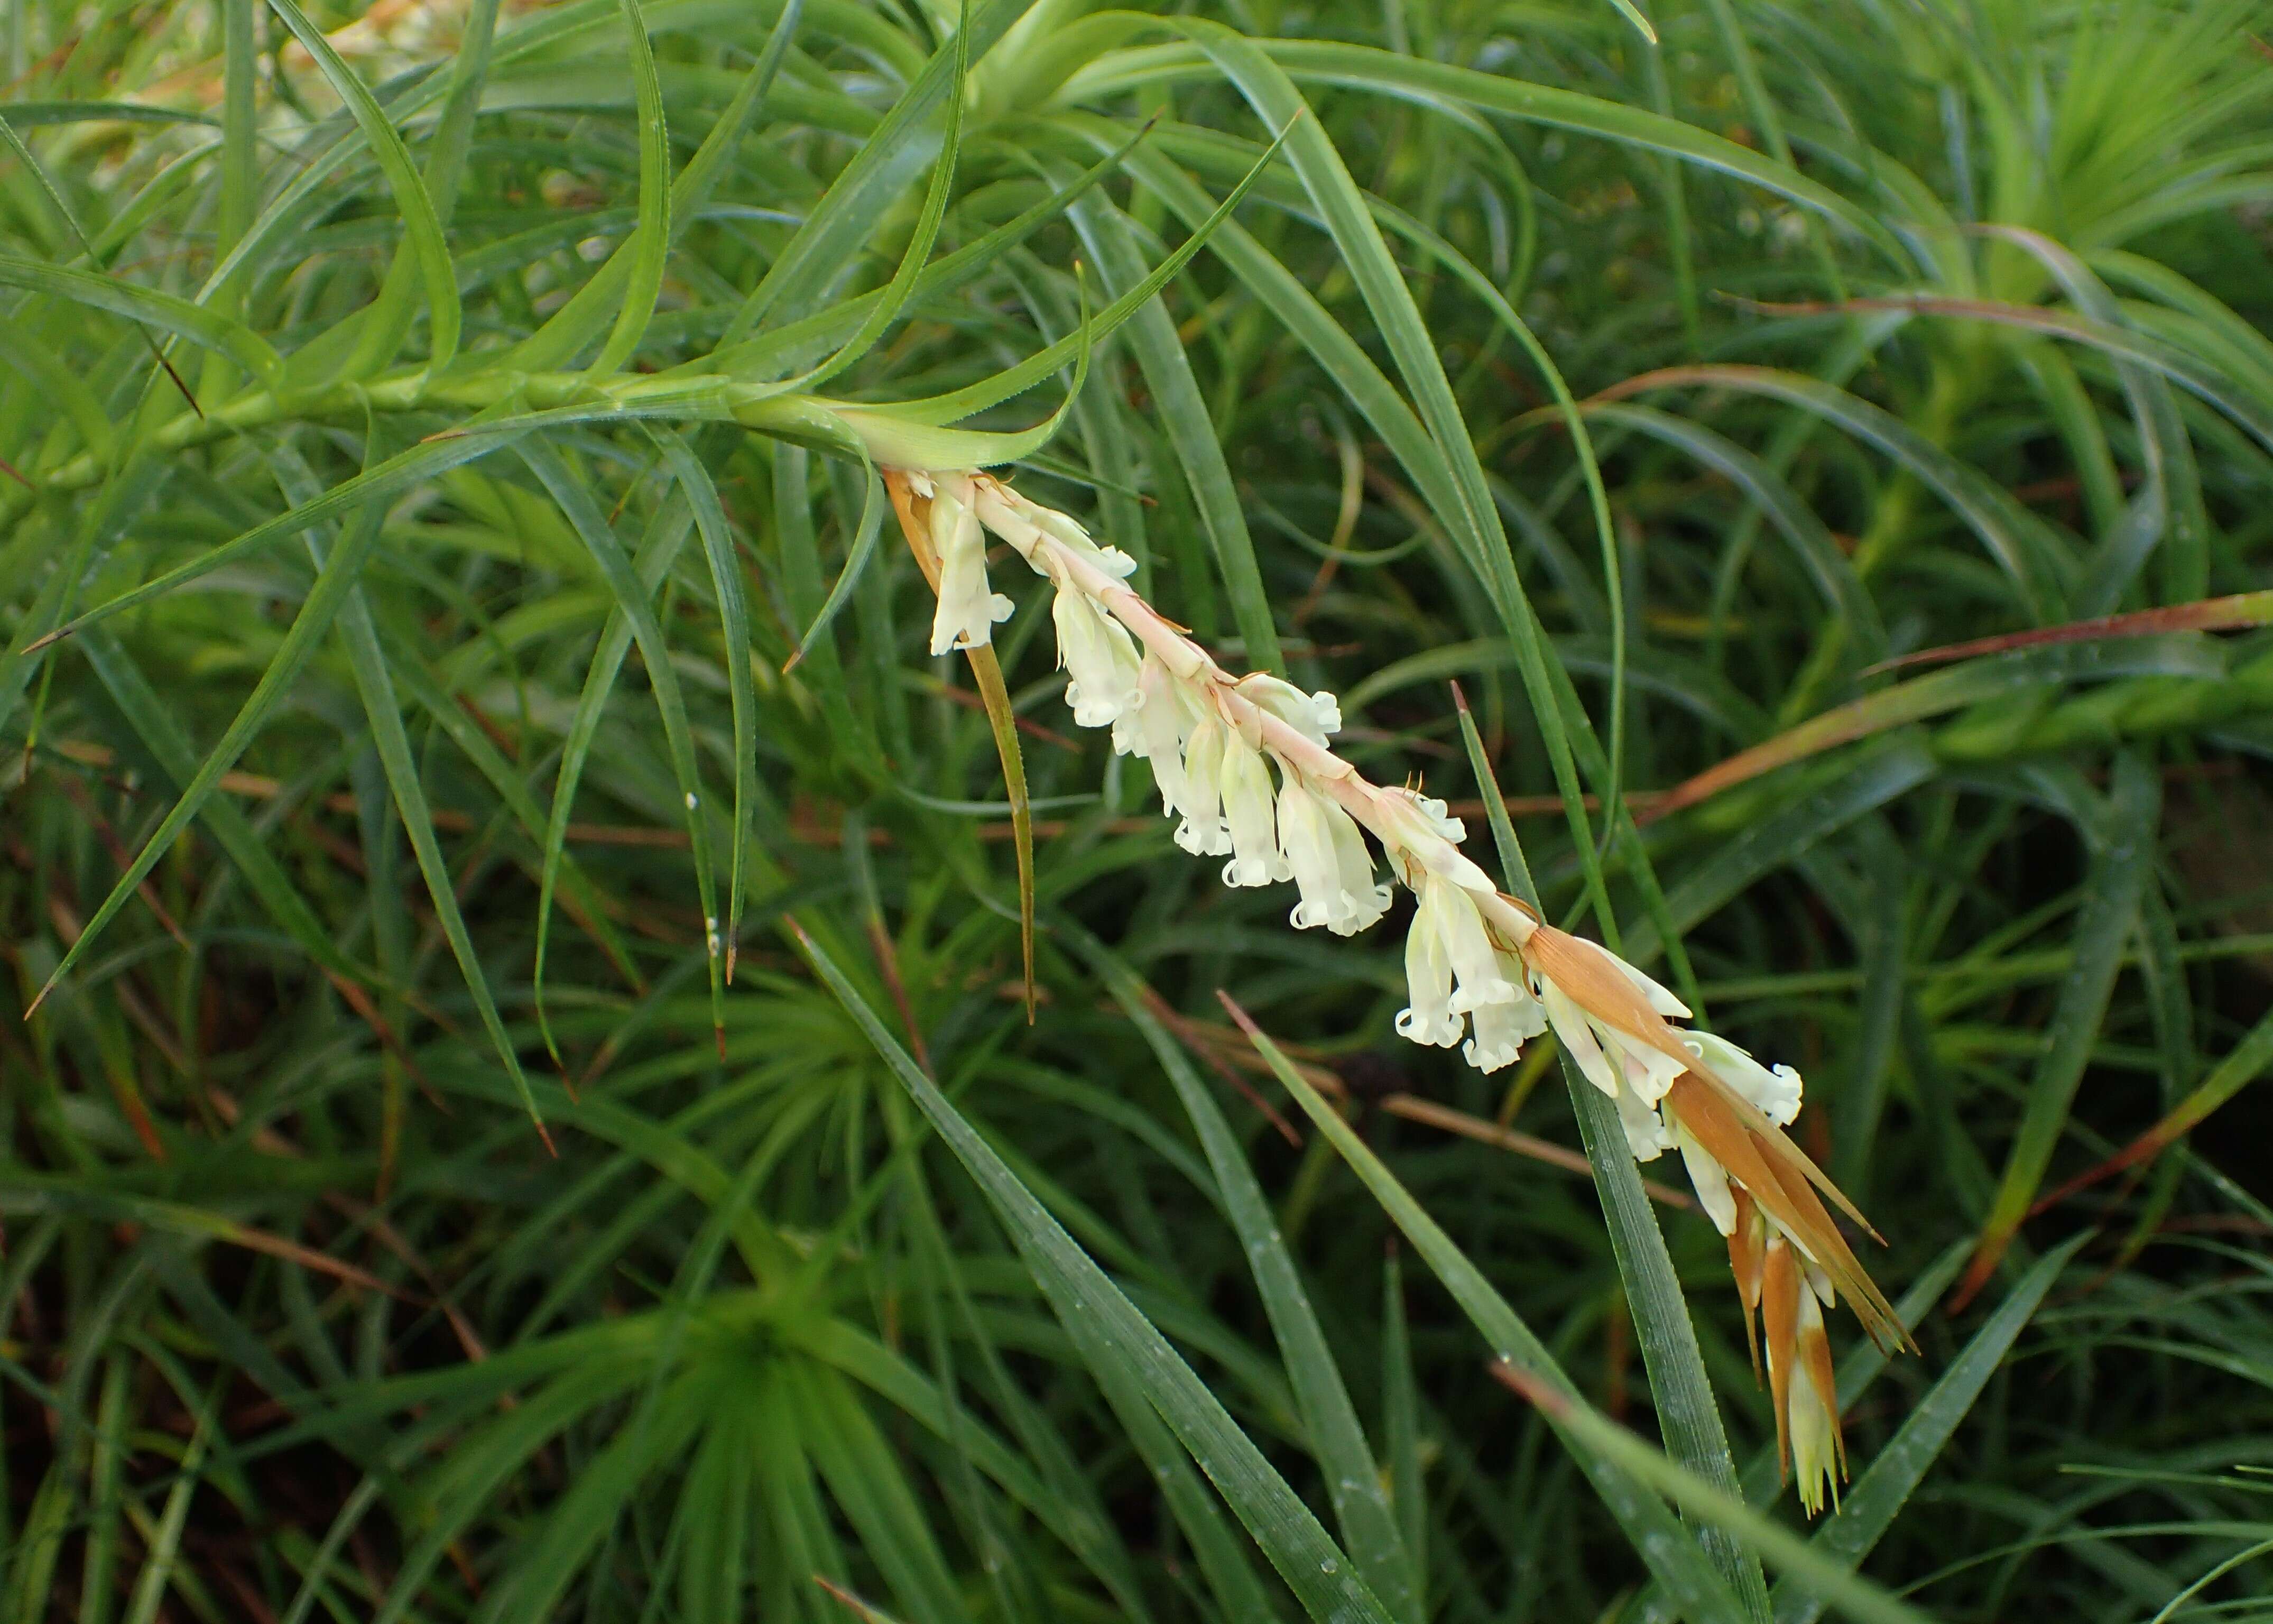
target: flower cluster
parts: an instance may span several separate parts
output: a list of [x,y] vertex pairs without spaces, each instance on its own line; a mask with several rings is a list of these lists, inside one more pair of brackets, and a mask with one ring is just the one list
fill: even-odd
[[1856,1259],[1822,1199],[1864,1222],[1821,1172],[1782,1132],[1799,1109],[1802,1079],[1787,1066],[1766,1067],[1724,1039],[1670,1025],[1692,1012],[1666,989],[1603,948],[1544,924],[1459,850],[1467,831],[1443,803],[1409,788],[1374,786],[1330,747],[1343,721],[1335,698],[1260,673],[1234,677],[1126,584],[1135,562],[1122,551],[1098,544],[1079,523],[979,471],[889,472],[911,544],[939,590],[932,650],[985,645],[1011,605],[987,583],[985,535],[997,537],[1054,588],[1051,618],[1076,723],[1110,730],[1114,750],[1147,760],[1180,846],[1223,861],[1223,882],[1240,888],[1294,882],[1293,926],[1351,936],[1382,919],[1392,898],[1363,836],[1378,844],[1390,875],[1416,898],[1405,950],[1409,998],[1396,1029],[1413,1042],[1459,1049],[1486,1073],[1512,1064],[1527,1041],[1549,1030],[1587,1079],[1613,1102],[1637,1161],[1678,1149],[1706,1213],[1727,1239],[1748,1319],[1762,1316],[1782,1455],[1812,1514],[1844,1460],[1821,1315],[1842,1289],[1870,1335],[1887,1346],[1907,1340],[1893,1311]]

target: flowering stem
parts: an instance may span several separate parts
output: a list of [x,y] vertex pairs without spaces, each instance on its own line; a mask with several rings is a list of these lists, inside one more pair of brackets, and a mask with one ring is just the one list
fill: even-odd
[[[1133,590],[1076,550],[1044,532],[1028,560],[1050,579],[1067,578],[1110,613],[1178,678],[1207,687],[1228,721],[1242,734],[1265,747],[1339,805],[1379,840],[1394,861],[1410,838],[1398,808],[1352,764],[1242,692],[1239,681]],[[1510,945],[1519,947],[1530,938],[1538,921],[1530,906],[1495,892],[1476,898],[1487,921]]]

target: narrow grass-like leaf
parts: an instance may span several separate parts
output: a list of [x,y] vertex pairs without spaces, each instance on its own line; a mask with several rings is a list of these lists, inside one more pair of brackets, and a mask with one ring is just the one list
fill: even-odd
[[[1584,1076],[1565,1049],[1557,1054],[1608,1224],[1612,1250],[1635,1325],[1667,1443],[1682,1465],[1724,1494],[1739,1495],[1737,1472],[1681,1285],[1614,1105]],[[1540,899],[1472,714],[1455,689],[1463,741],[1484,800],[1504,877],[1527,905],[1538,910]],[[1768,1591],[1757,1557],[1717,1526],[1706,1530],[1700,1543],[1743,1605],[1742,1616],[1758,1621],[1768,1613]]]
[[[451,693],[410,650],[392,644],[386,649],[391,678],[452,741],[497,793],[532,841],[542,850],[551,817],[536,801],[521,773],[469,715],[460,696]],[[563,852],[558,880],[582,914],[581,921],[624,980],[636,989],[644,981],[610,917],[602,896],[580,863]]]
[[[907,299],[910,305],[919,305],[958,289],[997,263],[1001,257],[1061,214],[1120,165],[1151,132],[1149,123],[1088,169],[1027,210],[925,266]],[[761,338],[720,348],[685,364],[690,369],[732,374],[761,375],[768,367],[821,348],[857,329],[885,297],[885,289],[879,289],[833,304],[812,316],[775,329]]]
[[1851,1569],[1827,1557],[1788,1528],[1684,1470],[1579,1400],[1519,1371],[1513,1379],[1529,1397],[1634,1477],[1670,1497],[1692,1516],[1713,1522],[1788,1574],[1787,1583],[1804,1584],[1858,1624],[1929,1624],[1926,1616],[1875,1586],[1854,1576]]
[[[1121,339],[1136,360],[1153,402],[1161,434],[1174,454],[1227,593],[1248,666],[1276,674],[1285,669],[1275,620],[1238,492],[1188,353],[1164,304],[1156,297],[1136,312]],[[1141,283],[1147,272],[1134,223],[1111,199],[1099,196],[1076,205],[1072,221],[1096,259],[1106,286],[1126,289]],[[1227,220],[1218,231],[1219,243],[1237,229]]]
[[217,1391],[197,1411],[191,1433],[182,1456],[180,1472],[169,1490],[154,1529],[147,1533],[144,1566],[124,1619],[124,1624],[154,1624],[178,1560],[194,1492],[200,1483],[220,1403]]
[[728,325],[723,342],[730,345],[746,336],[779,304],[795,317],[807,313],[802,307],[872,233],[875,217],[916,163],[926,155],[919,139],[925,120],[960,85],[957,61],[979,61],[1024,12],[1032,0],[994,0],[978,7],[954,40],[944,41],[813,210]]
[[[731,157],[762,109],[803,13],[805,0],[791,0],[782,9],[759,58],[685,168],[672,182],[666,213],[674,238],[705,206]],[[563,364],[578,353],[608,320],[610,301],[620,302],[633,275],[636,242],[620,243],[596,273],[537,329],[509,351],[506,365],[540,372]]]
[[655,56],[637,0],[619,0],[635,95],[640,139],[637,228],[626,246],[631,254],[623,302],[608,338],[590,370],[596,379],[619,371],[634,351],[653,314],[671,243],[671,191],[669,139]]
[[[49,207],[63,222],[99,276],[102,263],[78,216],[52,182],[46,170],[19,134],[9,117],[0,112],[0,135],[39,188]],[[193,410],[198,410],[197,401],[146,326],[142,333],[158,365],[182,393]]]
[[[379,979],[343,954],[259,834],[228,799],[208,795],[201,807],[205,824],[263,906],[299,950],[333,975],[365,982]],[[192,745],[171,710],[107,628],[92,628],[77,644],[139,741],[184,794],[198,777],[200,764]]]
[[1178,1437],[1313,1620],[1394,1621],[1336,1544],[1186,1363],[1048,1213],[928,1077],[914,1065],[831,959],[792,921],[798,945],[877,1053],[985,1192],[1025,1262],[1062,1320],[1088,1315],[1142,1383],[1148,1401]]
[[173,333],[240,363],[257,377],[266,380],[275,378],[283,363],[268,342],[232,319],[175,296],[131,283],[96,271],[77,269],[0,254],[0,285],[17,287],[117,314],[143,326]]
[[2097,1163],[2038,1202],[2031,1211],[2040,1211],[2116,1173],[2149,1164],[2248,1085],[2273,1070],[2273,1011],[2259,1020],[2202,1081],[2153,1125],[2111,1156]]
[[[2067,556],[2043,522],[1984,475],[1931,442],[1898,417],[1819,380],[1772,368],[1745,365],[1710,365],[1660,369],[1632,377],[1594,396],[1589,405],[1667,387],[1722,387],[1784,401],[1807,410],[1894,458],[1911,475],[1936,492],[1979,538],[2039,623],[2055,619],[2063,601],[2062,583],[2052,577]],[[1867,555],[1857,559],[1857,568],[1866,575],[1880,560]]]
[[946,101],[947,116],[931,177],[914,229],[904,249],[898,266],[876,300],[864,313],[859,326],[836,351],[788,387],[812,389],[843,372],[866,353],[907,304],[936,243],[956,177],[963,131],[964,86],[969,74],[970,5],[964,0],[959,22],[954,32],[954,75]]
[[[446,226],[453,216],[491,59],[499,0],[478,0],[468,9],[451,71],[449,94],[430,146],[424,177],[439,226]],[[410,327],[424,267],[415,241],[408,239],[397,248],[374,304],[363,313],[364,328],[342,369],[345,376],[359,380],[392,363]],[[249,35],[251,0],[229,0],[247,10]]]
[[[746,598],[735,541],[709,474],[681,436],[666,432],[659,438],[666,461],[685,494],[702,541],[720,614],[729,687],[736,778],[724,978],[730,985],[737,965],[753,820],[757,799],[756,700],[751,666],[754,656]],[[640,571],[643,582],[650,579],[644,567]]]
[[439,371],[453,359],[458,345],[462,318],[454,271],[434,206],[401,137],[373,95],[294,0],[268,0],[268,4],[316,63],[351,114],[389,184],[409,243],[419,261],[426,289],[431,328],[430,366]]
[[801,662],[851,598],[873,557],[881,532],[881,523],[885,504],[883,486],[873,466],[863,457],[863,501],[845,561],[829,591],[784,668],[785,672]]
[[[1878,742],[1831,782],[1790,800],[1719,846],[1710,857],[1690,870],[1666,895],[1668,914],[1677,931],[1692,929],[1760,877],[1797,860],[1829,835],[1933,778],[1939,769],[1932,755],[1916,738],[1899,736]],[[1654,921],[1646,921],[1630,934],[1627,948],[1636,963],[1653,961],[1665,945]]]
[[2232,387],[2226,380],[2181,351],[2140,332],[2074,312],[1985,300],[1956,299],[1922,295],[1905,295],[1878,298],[1852,298],[1835,307],[1803,304],[1764,308],[1798,313],[1820,308],[1857,312],[1890,312],[1959,318],[2004,326],[2083,343],[2119,361],[2148,368],[2185,388],[2231,417],[2262,445],[2273,450],[2273,408]]
[[[549,1149],[552,1144],[512,1039],[506,1030],[458,902],[454,883],[435,834],[434,820],[401,719],[400,703],[360,585],[351,575],[340,616],[351,672],[392,793],[443,934],[452,951],[484,1029],[509,1079],[519,1102]],[[328,561],[320,540],[311,532],[305,541],[318,566],[319,583],[328,572],[327,566],[350,549],[345,542]],[[369,528],[375,538],[380,509],[369,510]]]
[[362,567],[378,543],[382,510],[373,504],[364,515],[319,575],[290,629],[252,692],[176,802],[62,957],[26,1012],[30,1013],[77,964],[134,895],[139,884],[194,819],[221,778],[286,696],[356,585]]
[[100,461],[108,462],[114,447],[114,434],[111,424],[83,377],[26,328],[25,323],[0,314],[0,359],[13,366],[64,410],[79,430],[88,451]]
[[[1896,265],[1908,266],[1912,259],[1895,234],[1867,211],[1834,191],[1737,143],[1652,112],[1579,93],[1375,47],[1326,41],[1279,39],[1263,47],[1293,78],[1429,104],[1439,101],[1613,140],[1723,173],[1791,200],[1872,243]],[[1069,100],[1149,79],[1197,77],[1203,70],[1198,54],[1162,51],[1121,59],[1103,56],[1068,85],[1064,93]]]
[[1632,428],[1673,445],[1737,485],[1765,515],[1826,598],[1827,607],[1844,622],[1859,654],[1867,660],[1883,659],[1887,643],[1877,609],[1850,563],[1823,523],[1774,470],[1742,447],[1704,425],[1643,406],[1594,404],[1584,415],[1619,426]]
[[[1478,1267],[1444,1232],[1374,1154],[1259,1029],[1244,1024],[1257,1051],[1448,1289],[1497,1355],[1575,1401],[1578,1392],[1547,1348],[1491,1285]],[[1548,1418],[1627,1536],[1638,1556],[1699,1624],[1716,1624],[1749,1616],[1696,1541],[1675,1519],[1661,1500],[1604,1451],[1564,1426],[1562,1416]]]
[[1016,724],[1016,711],[1001,673],[998,657],[991,644],[979,644],[964,650],[987,718],[1004,775],[1005,789],[1012,821],[1018,888],[1021,952],[1024,996],[1029,1022],[1032,1021],[1039,995],[1035,973],[1034,935],[1038,891],[1032,841],[1032,809]]
[[[2120,658],[2086,646],[2019,650],[1897,684],[1817,716],[1767,741],[1740,752],[1668,791],[1647,808],[1647,816],[1654,820],[1707,800],[1737,786],[1842,745],[1988,700],[2126,669]],[[2175,658],[2170,668],[2175,675],[2182,667]],[[2174,643],[2173,656],[2184,652]]]
[[1071,362],[1085,356],[1098,340],[1110,335],[1158,294],[1212,238],[1234,213],[1293,132],[1291,120],[1257,162],[1182,244],[1097,314],[1093,321],[1085,319],[1077,330],[1001,372],[950,395],[894,404],[890,412],[911,421],[943,425],[954,423],[1025,391]]
[[1262,1188],[1222,1112],[1182,1049],[1152,1013],[1144,985],[1121,959],[1069,920],[1055,929],[1099,976],[1167,1073],[1207,1155],[1215,1183],[1244,1249],[1300,1405],[1310,1447],[1325,1475],[1341,1533],[1367,1582],[1395,1617],[1415,1620],[1423,1617],[1414,1582],[1417,1570],[1392,1512],[1378,1466]]
[[2028,1091],[2027,1101],[1996,1198],[1954,1300],[1961,1305],[1982,1288],[2007,1249],[2035,1199],[2057,1145],[2106,1011],[2127,942],[2136,926],[2142,894],[2153,874],[2162,796],[2159,778],[2152,767],[2134,752],[2124,750],[2115,757],[2113,781],[2100,827],[2087,832],[2096,848],[2083,889],[2085,902],[2074,929],[2074,961],[2064,979],[2049,1024],[2048,1041]]
[[1647,46],[1654,47],[1659,44],[1659,36],[1654,25],[1634,0],[1609,0],[1609,4],[1634,28]]
[[[709,816],[702,805],[700,769],[677,669],[640,574],[587,487],[550,443],[540,438],[523,440],[515,447],[585,544],[639,645],[664,734],[668,752],[684,807],[704,929],[714,1030],[723,1055],[724,1024],[723,974],[724,949],[715,895],[716,866],[709,843]],[[556,794],[555,817],[559,820],[565,802]]]
[[491,432],[425,442],[413,447],[325,490],[321,494],[245,531],[230,541],[89,610],[40,639],[40,643],[52,642],[164,595],[262,548],[349,513],[367,503],[376,503],[453,468],[484,456],[509,442],[521,429],[494,429]]

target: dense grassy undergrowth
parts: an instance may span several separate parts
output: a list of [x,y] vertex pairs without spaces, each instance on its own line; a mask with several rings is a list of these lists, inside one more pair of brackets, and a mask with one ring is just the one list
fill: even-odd
[[[2250,1086],[2272,1062],[2273,11],[2224,0],[1418,0],[1106,11],[1077,0],[17,1],[0,13],[0,1620],[1011,1620],[2273,1619],[2273,1119]],[[1887,1239],[1862,1249],[1920,1345],[1890,1360],[1837,1327],[1854,1482],[1812,1524],[1791,1503],[1721,1242],[1663,1160],[1655,1212],[1545,1037],[1493,1076],[1396,1037],[1408,905],[1349,941],[1286,928],[1290,890],[1229,891],[1171,841],[1144,766],[1070,725],[1040,591],[995,631],[1024,788],[1015,803],[974,667],[926,653],[932,612],[877,466],[1006,462],[996,470],[1136,557],[1136,585],[1224,661],[1339,694],[1349,760],[1451,800],[1486,866],[1500,795],[1549,918],[1621,946],[1722,1033],[1808,1078],[1796,1134]]]

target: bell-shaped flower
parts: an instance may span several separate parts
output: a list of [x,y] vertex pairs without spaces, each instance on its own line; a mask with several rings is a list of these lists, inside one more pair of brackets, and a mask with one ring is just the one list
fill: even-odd
[[1407,940],[1408,1006],[1396,1018],[1399,1033],[1414,1041],[1450,1047],[1462,1039],[1464,1015],[1487,1005],[1512,1004],[1522,995],[1503,969],[1504,957],[1494,948],[1470,891],[1433,872],[1421,877],[1418,905]]
[[1292,877],[1293,869],[1279,842],[1270,774],[1262,753],[1234,732],[1226,735],[1221,786],[1224,816],[1234,854],[1223,869],[1223,883],[1236,887],[1259,886]]
[[1302,893],[1289,920],[1298,929],[1322,925],[1339,936],[1349,936],[1375,923],[1387,909],[1392,888],[1376,881],[1371,856],[1348,813],[1281,763],[1282,784],[1277,805],[1279,842]]
[[1009,597],[991,592],[986,573],[984,535],[973,510],[942,487],[934,491],[930,511],[931,543],[941,570],[930,648],[932,655],[990,643],[992,625],[1010,616],[1014,606]]
[[1504,952],[1498,955],[1499,970],[1515,995],[1512,999],[1479,1004],[1470,1012],[1473,1034],[1463,1047],[1464,1056],[1473,1066],[1489,1074],[1519,1059],[1522,1044],[1547,1029],[1545,1009],[1524,989],[1520,964]]
[[1190,732],[1182,755],[1179,804],[1183,816],[1174,835],[1178,846],[1195,855],[1227,855],[1233,850],[1229,829],[1224,817],[1222,786],[1227,745],[1237,742],[1212,707],[1204,710]]
[[1139,673],[1140,703],[1134,714],[1136,748],[1128,752],[1146,757],[1162,797],[1164,813],[1174,815],[1183,809],[1183,757],[1185,744],[1197,721],[1198,705],[1188,685],[1175,677],[1153,652],[1145,652]]
[[1133,638],[1099,604],[1070,583],[1061,581],[1053,603],[1053,619],[1057,635],[1060,663],[1070,674],[1066,695],[1079,726],[1106,726],[1138,704],[1140,665]]
[[1614,1101],[1631,1154],[1639,1162],[1652,1162],[1677,1143],[1677,1134],[1668,1127],[1661,1110],[1644,1102],[1632,1089],[1625,1089],[1616,1095]]
[[1310,694],[1272,674],[1257,673],[1242,678],[1236,686],[1239,693],[1261,708],[1286,722],[1321,748],[1325,748],[1329,736],[1341,730],[1342,719],[1337,697],[1324,689]]

